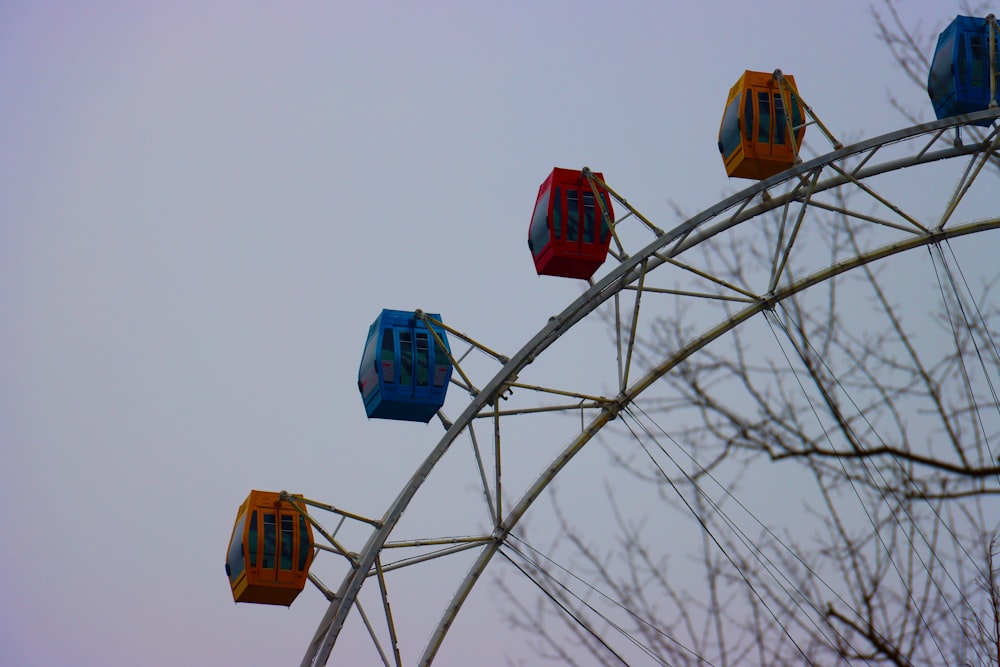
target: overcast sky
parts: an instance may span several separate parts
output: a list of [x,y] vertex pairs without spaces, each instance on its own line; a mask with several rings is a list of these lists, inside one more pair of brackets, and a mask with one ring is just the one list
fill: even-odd
[[[715,144],[726,92],[745,69],[784,70],[833,131],[848,139],[879,135],[907,124],[886,102],[888,89],[929,120],[930,104],[893,66],[864,1],[556,2],[452,2],[5,2],[0,5],[0,502],[0,665],[296,665],[327,604],[309,588],[290,609],[233,605],[222,564],[236,510],[251,488],[291,491],[377,517],[440,434],[440,427],[369,423],[356,390],[357,367],[366,329],[382,307],[432,310],[496,349],[511,354],[581,291],[578,283],[535,277],[524,239],[538,185],[552,168],[591,166],[664,228],[677,222],[671,202],[693,214],[745,184],[727,181]],[[464,664],[480,650],[494,653],[475,664],[499,665],[513,638],[492,626],[480,633],[472,621],[452,637],[443,664]],[[948,3],[910,0],[900,11],[925,34],[934,34],[955,14]]]

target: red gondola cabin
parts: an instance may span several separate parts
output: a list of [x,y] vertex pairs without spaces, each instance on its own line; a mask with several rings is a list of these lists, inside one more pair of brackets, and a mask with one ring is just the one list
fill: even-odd
[[[606,259],[611,239],[611,229],[614,219],[608,192],[589,180],[583,171],[555,168],[540,186],[529,230],[528,244],[538,274],[584,279],[589,279]],[[594,172],[593,176],[603,183],[603,174]]]
[[[791,167],[796,163],[796,147],[800,147],[805,132],[804,107],[799,99],[794,79],[791,75],[782,76],[790,89],[782,90],[777,73],[756,72],[747,70],[730,90],[720,128],[718,144],[728,176],[762,180]],[[786,112],[786,105],[791,107],[791,123]],[[794,130],[794,144],[791,136]]]
[[281,500],[281,493],[254,490],[240,506],[227,553],[226,569],[235,602],[245,602],[289,606],[304,588],[313,554],[313,536],[310,522],[290,502]]

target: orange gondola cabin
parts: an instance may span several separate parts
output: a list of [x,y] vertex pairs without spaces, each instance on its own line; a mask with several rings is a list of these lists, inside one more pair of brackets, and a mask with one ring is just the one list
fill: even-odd
[[555,168],[540,186],[529,230],[528,244],[538,274],[583,279],[589,279],[606,259],[611,239],[611,226],[614,220],[609,193],[598,185],[603,182],[603,175],[593,171],[594,181],[589,180],[583,171]]
[[229,545],[226,563],[226,569],[235,602],[243,602],[289,606],[304,588],[313,555],[313,537],[311,525],[304,514],[299,512],[291,502],[281,500],[281,493],[253,490],[240,507]]
[[[784,76],[779,71],[768,73],[747,70],[730,90],[719,133],[718,145],[728,176],[760,180],[765,179],[793,166],[805,132],[805,109],[799,98],[794,78],[790,75]],[[791,123],[785,110],[791,107]]]

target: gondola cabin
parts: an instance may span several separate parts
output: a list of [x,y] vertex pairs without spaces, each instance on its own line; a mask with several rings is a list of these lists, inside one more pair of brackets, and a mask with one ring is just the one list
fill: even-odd
[[[759,180],[765,179],[793,166],[805,132],[805,110],[799,98],[794,78],[790,75],[783,76],[787,89],[781,85],[776,73],[755,72],[747,70],[730,90],[719,132],[718,147],[729,176]],[[791,123],[786,112],[787,106],[791,108]]]
[[313,533],[309,521],[289,501],[282,501],[279,493],[253,490],[240,507],[230,541],[225,567],[235,602],[241,602],[289,606],[304,588],[313,555]]
[[[997,21],[991,15],[985,19],[958,15],[939,36],[928,77],[927,89],[937,118],[941,119],[985,110],[995,103],[1000,86],[1000,35],[997,30]],[[980,123],[988,126],[991,121],[987,120]]]
[[[358,376],[358,385],[368,417],[428,423],[444,403],[452,371],[452,365],[446,332],[443,328],[416,317],[415,312],[384,309],[369,329]],[[441,322],[440,315],[427,313],[428,318]]]
[[[595,183],[593,187],[582,171],[555,168],[540,186],[530,225],[528,243],[538,274],[583,279],[589,279],[606,259],[611,239],[611,227],[614,217],[609,194]],[[603,183],[603,174],[594,172],[593,176]]]

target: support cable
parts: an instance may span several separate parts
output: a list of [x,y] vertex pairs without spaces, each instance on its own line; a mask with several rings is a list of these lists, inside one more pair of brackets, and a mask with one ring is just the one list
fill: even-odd
[[669,664],[664,657],[659,655],[650,647],[643,643],[627,630],[600,611],[570,588],[565,583],[554,576],[537,562],[508,542],[506,546],[520,557],[539,573],[551,581],[567,595],[575,600],[616,631],[658,664],[669,667]]
[[629,667],[629,663],[624,660],[619,654],[612,649],[596,631],[587,624],[585,620],[581,619],[551,592],[547,589],[534,577],[519,564],[508,555],[505,550],[501,548],[497,552],[510,562],[516,568],[544,594],[566,614],[606,649],[610,653],[616,657],[621,664]]
[[[992,396],[994,405],[1000,410],[1000,399],[995,388],[976,338],[972,333],[974,329],[974,324],[970,318],[960,294],[955,276],[940,247],[936,247],[964,324],[969,333],[970,340],[975,350]],[[964,360],[964,356],[961,352],[959,334],[955,327],[954,321],[947,303],[947,299],[943,299],[947,314],[958,353],[958,360],[970,396],[975,406],[975,400],[970,376]],[[990,441],[990,437],[979,410],[975,410],[978,420],[979,427],[991,461],[996,460]],[[982,318],[982,314],[969,288],[953,250],[949,243],[949,249],[956,260],[956,265],[964,281],[967,293],[972,301],[984,327],[984,332],[989,338],[989,331],[985,327],[985,322]],[[938,284],[944,298],[943,287],[935,264],[935,273],[938,279]],[[993,350],[996,354],[995,342],[990,339],[994,343]],[[1000,472],[996,476],[1000,482]],[[985,574],[980,570],[981,575]]]
[[[947,659],[942,648],[914,597],[913,593],[894,558],[892,552],[878,528],[877,524],[868,507],[864,502],[853,478],[848,471],[842,458],[836,457],[844,476],[854,493],[859,505],[868,519],[876,538],[898,577],[901,584],[906,594],[906,598],[911,602],[916,613],[945,664],[950,664]],[[797,373],[794,372],[794,367],[775,329],[776,325],[783,332],[795,349],[806,368],[810,368],[809,363],[804,357],[804,353],[794,342],[789,331],[769,311],[765,311],[765,318],[769,325],[789,368],[793,370],[793,375],[798,383],[803,395],[808,401],[812,412],[823,433],[831,447],[835,451],[832,439],[828,431],[822,424],[819,413]],[[837,411],[835,416],[856,450],[861,452],[853,432]],[[833,408],[832,398],[819,383],[814,373],[810,372],[820,391],[823,395],[828,407]],[[874,483],[873,478],[863,457],[859,460],[861,465]],[[898,526],[899,522],[895,520]]]
[[[719,489],[762,528],[761,529],[803,567],[808,574],[847,608],[857,613],[850,603],[817,572],[794,550],[789,546],[766,524],[723,484],[689,452],[685,449],[660,425],[635,402],[632,407],[642,414],[644,418],[655,426],[660,433],[670,440],[677,449],[681,451],[698,470],[698,475],[704,475],[714,482]],[[815,612],[823,612],[813,606]],[[757,546],[752,546],[754,550],[759,550]],[[657,436],[651,435],[655,441]],[[882,636],[878,635],[880,639],[886,639]],[[707,501],[713,502],[706,496]],[[716,510],[722,514],[721,509]],[[872,632],[878,633],[873,628]]]
[[[748,576],[722,544],[706,522],[691,505],[674,482],[652,455],[632,428],[627,422],[623,422],[646,453],[663,478],[699,524],[704,532],[711,540],[745,583],[748,589],[761,603],[775,622],[781,629],[786,637],[808,664],[809,657],[791,635],[789,630],[782,622],[750,580]],[[630,412],[629,408],[625,408],[624,412],[635,418]],[[673,458],[664,452],[672,462]],[[687,477],[682,468],[681,473]]]
[[[977,624],[984,629],[983,622],[975,614],[971,603],[921,529],[908,509],[901,508],[917,534],[928,548],[931,556],[940,565],[946,576],[960,596],[964,606],[972,611]],[[867,418],[851,395],[839,380],[836,375],[818,352],[812,348],[815,357],[829,374],[838,388],[843,393],[884,449],[889,450],[888,445],[871,422]],[[938,522],[952,539],[953,543],[961,550],[980,576],[986,577],[986,573],[969,552],[965,546],[952,529],[949,521],[945,520],[929,499],[925,499],[928,507]],[[944,265],[947,275],[967,327],[972,331],[972,324],[969,320],[958,292],[956,282],[951,270],[939,247],[940,260]],[[927,573],[930,580],[944,601],[959,627],[963,627],[961,622],[937,581],[931,573],[931,569],[919,554],[917,556]],[[935,259],[935,256],[931,252],[931,259],[946,310],[948,302]],[[904,479],[919,491],[919,488],[912,476],[896,458],[892,457]],[[971,396],[972,389],[968,374],[961,354],[959,354],[959,362],[961,366],[966,384]],[[994,404],[1000,408],[1000,404],[987,370],[985,373],[994,397]],[[976,411],[980,427],[989,448],[988,435],[978,410]],[[957,350],[959,344],[958,333],[954,328],[954,322],[949,310],[948,319],[951,324]],[[889,484],[878,466],[873,466],[879,475],[885,488],[889,488]],[[871,480],[875,482],[874,478],[865,463],[865,457],[859,457],[863,467]],[[985,321],[982,317],[974,297],[973,302],[980,315],[984,330],[988,334]],[[809,365],[800,351],[799,357],[808,368]],[[980,361],[985,372],[986,367],[980,352]],[[808,339],[804,339],[804,344],[811,349]],[[845,428],[849,428],[845,419],[841,422]],[[961,274],[961,267],[956,258],[956,264]],[[910,538],[908,538],[911,548],[915,546]],[[791,335],[785,330],[786,335],[791,342]],[[995,342],[990,338],[994,350],[996,350]],[[856,436],[852,433],[850,437],[856,442]],[[971,293],[966,282],[966,289]],[[914,605],[919,609],[920,605]],[[976,345],[977,352],[980,350]],[[898,521],[897,525],[902,528]],[[973,336],[973,344],[975,340]]]
[[[511,540],[515,541],[549,563],[567,576],[575,580],[601,597],[634,619],[642,625],[700,662],[713,667],[714,664],[680,642],[649,621],[589,582],[585,580],[524,540],[511,533],[509,536]],[[529,560],[531,564],[551,578],[556,579],[547,569],[540,566],[537,561]],[[579,596],[573,595],[579,600]]]
[[[659,441],[655,434],[633,413],[631,406],[624,411],[642,430],[644,434],[654,442],[659,450],[684,477],[690,483],[697,493],[722,520],[725,525],[735,534],[737,538],[774,581],[800,611],[806,612],[795,594],[798,588],[771,559],[736,523],[679,464],[676,460]],[[636,433],[626,424],[629,430],[662,475],[675,490],[673,482],[668,479],[665,472],[655,460],[653,456]],[[809,617],[809,621],[813,628],[829,642],[829,638],[813,617]],[[820,609],[809,599],[802,596],[806,603],[818,616],[822,617],[824,612]],[[752,512],[741,503],[738,504],[760,525],[765,525]],[[703,526],[707,526],[707,519],[703,521],[701,516],[692,511],[695,517]],[[778,539],[779,544],[794,555],[793,551]],[[827,583],[820,578],[819,581],[830,590],[833,590]],[[844,641],[849,640],[838,632],[838,638]],[[762,597],[758,595],[758,597],[764,605],[770,611]],[[802,562],[801,558],[795,555],[796,559]],[[670,440],[680,448],[676,441]],[[653,420],[653,424],[662,430]],[[849,604],[844,603],[854,611]],[[689,458],[694,459],[689,454]],[[744,580],[748,579],[744,575]],[[831,628],[836,632],[836,628]]]

